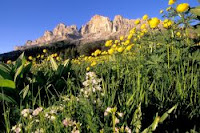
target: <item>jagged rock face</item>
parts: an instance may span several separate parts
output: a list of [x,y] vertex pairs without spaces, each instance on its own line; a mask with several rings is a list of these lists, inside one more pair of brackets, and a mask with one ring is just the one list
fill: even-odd
[[[115,16],[114,20],[112,21],[107,17],[102,16],[98,15],[95,15],[85,26],[84,24],[80,30],[79,31],[76,25],[66,26],[65,24],[61,23],[56,26],[53,30],[54,31],[46,31],[43,36],[33,41],[27,41],[25,45],[29,46],[32,45],[36,45],[52,43],[58,41],[64,40],[75,41],[89,42],[101,40],[106,40],[112,37],[113,38],[119,37],[121,35],[125,35],[134,27],[138,28],[141,26],[139,25],[135,26],[134,21],[136,20],[130,19],[126,19],[119,15]],[[146,23],[141,20],[141,24]]]
[[119,15],[115,16],[113,23],[113,32],[124,31],[130,30],[133,26],[134,28],[134,20],[132,20],[126,19]]
[[99,15],[95,15],[86,25],[81,28],[81,30],[80,30],[82,35],[89,34],[94,34],[92,33],[98,34],[106,32],[110,32],[108,33],[112,32],[112,23],[109,19],[108,17],[104,17]]

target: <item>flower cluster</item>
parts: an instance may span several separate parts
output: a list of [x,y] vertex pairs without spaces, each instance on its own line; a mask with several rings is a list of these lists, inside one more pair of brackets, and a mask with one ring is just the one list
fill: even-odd
[[81,89],[81,93],[82,93],[84,97],[88,97],[93,93],[98,92],[96,91],[102,92],[102,89],[100,84],[102,80],[103,79],[98,79],[96,74],[93,72],[89,72],[87,73],[86,74],[86,80],[83,82],[84,88]]
[[16,133],[20,133],[22,130],[22,124],[18,124],[18,125],[13,126],[11,130],[12,131]]
[[73,127],[73,131],[72,129],[71,133],[80,133],[79,129],[78,131],[78,126],[81,126],[81,124],[76,122],[77,121],[74,121],[69,118],[65,118],[62,122],[65,127]]

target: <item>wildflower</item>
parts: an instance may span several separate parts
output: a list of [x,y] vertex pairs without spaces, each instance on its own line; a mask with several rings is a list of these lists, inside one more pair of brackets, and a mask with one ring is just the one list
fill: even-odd
[[123,41],[124,40],[124,36],[120,36],[120,41]]
[[106,47],[110,47],[111,46],[113,41],[111,40],[107,40],[109,41],[106,41],[105,45]]
[[171,5],[175,3],[177,1],[175,0],[169,0],[168,5]]
[[90,69],[90,67],[88,67],[87,66],[86,71],[89,71]]
[[43,53],[46,53],[48,51],[45,49],[43,49]]
[[146,13],[143,17],[143,20],[147,20],[148,19],[148,15]]
[[179,37],[181,37],[181,33],[179,32],[178,32],[175,34]]
[[44,55],[41,55],[41,59],[45,58],[44,57]]
[[31,56],[28,57],[29,60],[33,60],[33,57]]
[[151,28],[155,28],[159,25],[160,21],[158,18],[153,18],[149,20],[149,24]]
[[108,52],[111,56],[114,52],[114,48],[113,50],[112,48],[108,50]]
[[12,62],[13,61],[9,60],[8,59],[7,64],[11,64]]
[[24,109],[21,111],[21,115],[26,118],[26,117],[30,116],[28,115],[34,111],[30,109]]
[[130,40],[133,36],[132,34],[129,34],[128,38],[126,39]]
[[124,48],[122,47],[120,47],[116,50],[120,53],[124,51]]
[[121,117],[125,116],[124,115],[123,113],[118,113],[120,112],[116,113]]
[[187,11],[189,8],[189,4],[187,3],[181,3],[183,4],[179,4],[176,9],[177,12],[181,13]]
[[12,131],[16,133],[20,133],[22,131],[21,127],[22,129],[22,124],[18,124],[18,125],[13,126],[11,130]]
[[144,29],[146,29],[146,24],[142,24],[141,27],[142,31]]
[[56,57],[56,60],[59,61],[62,59],[60,57]]
[[97,56],[101,54],[101,50],[98,49],[94,52],[94,56]]
[[131,133],[131,129],[127,126],[125,128],[125,132],[127,133]]
[[125,45],[129,45],[130,44],[130,40],[126,40],[124,44]]
[[38,107],[38,108],[34,110],[32,114],[33,116],[37,116],[43,109],[42,107]]
[[163,27],[166,28],[170,28],[172,25],[173,23],[174,22],[168,19],[165,19],[163,23]]
[[115,124],[118,124],[119,122],[119,120],[116,116],[115,120]]
[[137,25],[141,22],[140,21],[138,18],[137,20],[135,20],[134,24]]
[[160,14],[161,14],[165,11],[162,10],[160,10]]
[[126,50],[129,51],[132,49],[132,45],[130,45],[126,47]]
[[115,44],[119,43],[119,40],[115,40]]
[[119,130],[116,126],[115,129],[115,133],[119,133]]
[[42,128],[38,129],[34,132],[37,133],[44,133],[44,129]]
[[56,117],[52,115],[50,118],[51,121],[53,121],[57,118]]
[[106,116],[110,113],[112,112],[112,108],[111,107],[107,107],[107,108],[104,113],[104,116]]
[[69,119],[71,118],[65,118],[62,122],[64,126],[68,127],[69,126],[73,126],[75,123],[74,122]]
[[91,64],[92,67],[96,65],[97,64],[96,61],[93,61]]

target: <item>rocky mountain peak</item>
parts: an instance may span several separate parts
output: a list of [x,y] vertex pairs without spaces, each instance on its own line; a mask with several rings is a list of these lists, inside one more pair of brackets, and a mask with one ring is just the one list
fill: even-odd
[[112,23],[108,17],[101,16],[99,15],[95,15],[95,16],[91,18],[91,19],[86,25],[82,26],[81,30],[80,31],[82,35],[96,33],[94,34],[98,34],[104,32],[112,32]]
[[[41,37],[33,41],[27,41],[25,45],[27,46],[34,45],[46,44],[64,40],[75,41],[89,42],[101,40],[106,40],[112,37],[113,38],[119,37],[121,35],[125,35],[134,27],[138,28],[141,26],[139,25],[135,26],[134,21],[136,20],[131,19],[127,19],[121,16],[122,15],[117,15],[115,16],[113,21],[112,21],[107,17],[99,15],[94,15],[87,24],[83,25],[79,31],[76,25],[74,25],[68,26],[63,23],[58,24],[53,30],[54,31],[45,31],[44,35]],[[143,23],[142,20],[141,23]]]

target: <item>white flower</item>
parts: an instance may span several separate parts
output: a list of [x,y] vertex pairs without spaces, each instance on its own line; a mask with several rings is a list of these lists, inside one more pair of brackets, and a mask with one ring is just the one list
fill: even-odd
[[118,124],[119,123],[119,119],[117,118],[115,118],[115,124]]
[[105,111],[104,114],[104,116],[107,116],[108,114],[109,113]]
[[131,133],[131,129],[127,126],[125,128],[125,132],[127,133]]
[[68,126],[73,126],[75,123],[74,122],[69,119],[71,118],[65,118],[62,123],[63,123],[63,125],[67,127]]
[[37,116],[43,109],[42,107],[38,107],[38,108],[34,110],[32,114],[33,116]]
[[85,87],[89,86],[89,80],[87,80],[83,82],[83,84]]
[[22,131],[21,126],[22,128],[22,124],[18,124],[18,125],[13,126],[11,130],[12,131],[16,133],[20,133]]
[[52,114],[56,114],[57,112],[57,111],[53,109],[48,113]]
[[111,107],[107,107],[106,112],[111,113],[112,109]]
[[54,121],[56,118],[55,116],[51,116],[50,119],[50,120]]
[[124,114],[122,113],[117,112],[119,113],[117,114],[121,117],[123,117]]
[[30,113],[32,113],[33,110],[29,109],[24,109],[21,111],[21,115],[26,118],[27,117],[28,117]]

